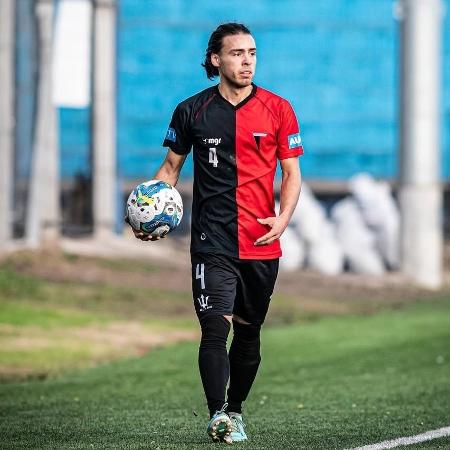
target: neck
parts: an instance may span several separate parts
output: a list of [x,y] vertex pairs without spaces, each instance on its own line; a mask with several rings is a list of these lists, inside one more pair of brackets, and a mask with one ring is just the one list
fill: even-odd
[[228,101],[235,106],[237,105],[250,95],[253,89],[253,85],[249,85],[244,87],[239,87],[231,86],[222,80],[221,80],[218,87],[220,94]]

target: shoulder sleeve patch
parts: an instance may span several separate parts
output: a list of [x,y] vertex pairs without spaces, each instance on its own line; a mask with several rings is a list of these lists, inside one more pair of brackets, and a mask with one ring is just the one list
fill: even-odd
[[174,142],[176,142],[176,130],[175,132],[174,128],[169,127],[167,131],[165,139]]
[[296,134],[292,134],[287,137],[288,143],[288,148],[291,149],[295,148],[302,147],[302,142],[301,138],[300,133],[294,133]]
[[189,116],[189,109],[179,104],[174,111],[172,118],[164,138],[163,146],[169,148],[176,153],[181,155],[189,153],[192,146],[190,121]]

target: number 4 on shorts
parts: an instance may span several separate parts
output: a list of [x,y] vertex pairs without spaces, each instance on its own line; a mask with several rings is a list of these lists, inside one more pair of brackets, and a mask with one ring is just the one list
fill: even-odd
[[197,264],[196,267],[196,277],[197,281],[199,278],[201,281],[201,288],[202,290],[205,289],[204,270],[204,265],[203,263],[201,264]]

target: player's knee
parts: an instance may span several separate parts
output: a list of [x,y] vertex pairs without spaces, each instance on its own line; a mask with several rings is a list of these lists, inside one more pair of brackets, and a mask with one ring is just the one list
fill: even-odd
[[230,353],[234,362],[246,365],[252,365],[259,364],[261,360],[260,349],[260,334],[261,326],[252,324],[244,324],[234,321],[233,324],[233,333],[234,331],[233,341],[230,349]]
[[249,323],[245,324],[239,321],[233,320],[233,329],[234,335],[246,341],[259,341],[260,339],[261,325],[257,325]]
[[241,323],[241,324],[250,325],[251,323],[246,321],[241,317],[235,314],[233,314],[232,317],[233,321]]
[[224,316],[220,315],[212,315],[202,318],[200,323],[202,334],[200,345],[201,348],[217,348],[225,346],[227,341],[228,336],[231,326],[230,322]]

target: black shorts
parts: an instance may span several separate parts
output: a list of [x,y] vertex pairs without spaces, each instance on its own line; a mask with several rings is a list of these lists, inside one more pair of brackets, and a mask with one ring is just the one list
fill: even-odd
[[279,268],[279,259],[263,260],[246,260],[215,254],[198,253],[191,255],[192,269],[192,285],[193,299],[197,315],[200,321],[207,315],[230,315],[235,314],[251,324],[259,325],[263,323],[268,310]]

